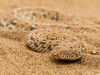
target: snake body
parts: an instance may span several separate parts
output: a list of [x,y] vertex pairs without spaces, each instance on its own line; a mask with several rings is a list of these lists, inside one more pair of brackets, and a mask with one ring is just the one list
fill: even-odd
[[[91,46],[87,46],[82,42],[74,38],[69,36],[69,35],[65,29],[69,27],[69,28],[76,26],[80,26],[80,24],[78,23],[86,24],[85,22],[79,19],[72,16],[70,16],[60,13],[60,12],[48,9],[38,8],[18,8],[13,10],[9,13],[3,18],[1,23],[4,28],[20,30],[19,29],[26,31],[30,32],[29,33],[27,37],[27,44],[33,51],[38,52],[48,52],[52,50],[52,56],[57,59],[66,60],[76,60],[82,57],[82,53],[90,53],[88,52],[93,51],[93,48],[89,47]],[[64,30],[65,32],[65,33],[63,32]],[[61,24],[62,23],[64,24]],[[69,26],[70,24],[70,27]]]

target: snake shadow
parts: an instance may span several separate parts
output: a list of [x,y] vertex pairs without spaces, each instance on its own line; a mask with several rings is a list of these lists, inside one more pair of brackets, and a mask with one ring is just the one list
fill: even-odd
[[72,64],[79,63],[81,59],[73,60],[61,60],[50,57],[50,59],[49,57],[50,61],[56,64],[63,65]]

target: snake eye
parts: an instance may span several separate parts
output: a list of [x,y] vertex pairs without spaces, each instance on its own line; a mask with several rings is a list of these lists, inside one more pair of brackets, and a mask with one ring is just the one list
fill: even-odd
[[17,20],[12,20],[11,23],[12,25],[16,25],[17,24]]

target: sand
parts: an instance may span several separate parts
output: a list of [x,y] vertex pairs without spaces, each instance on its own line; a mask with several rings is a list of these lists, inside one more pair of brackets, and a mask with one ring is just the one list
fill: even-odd
[[[76,61],[66,61],[56,60],[51,57],[52,52],[44,53],[37,53],[31,50],[27,47],[26,38],[27,32],[21,31],[20,29],[20,31],[5,29],[1,27],[0,28],[0,75],[100,75],[100,56],[98,55],[96,55],[88,54],[82,57],[83,58]],[[100,28],[99,23],[100,25],[100,17],[99,19],[100,13],[99,9],[100,5],[100,1],[98,0],[94,1],[88,0],[67,0],[30,0],[0,0],[0,20],[10,11],[15,8],[22,7],[43,7],[50,8],[61,11],[62,12],[66,14],[72,14],[78,16],[83,19],[87,21],[91,22],[95,25],[91,25],[91,27],[97,26],[98,33],[91,32],[92,36],[89,36],[88,34],[83,37],[82,37],[80,36],[84,34],[80,34],[79,36],[76,32],[77,37],[86,41],[87,40],[96,47],[98,48],[98,52],[100,48],[99,46],[99,42],[98,44],[95,43],[95,40],[99,41],[100,39],[95,36],[98,36],[98,37],[100,36],[99,32]],[[91,41],[90,37],[92,37],[94,36],[96,37],[91,39],[93,39],[91,43]],[[88,37],[85,37],[86,36]]]

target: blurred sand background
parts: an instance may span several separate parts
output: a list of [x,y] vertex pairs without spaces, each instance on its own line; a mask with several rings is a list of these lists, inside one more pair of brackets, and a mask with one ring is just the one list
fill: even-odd
[[[92,56],[92,55],[88,57],[89,56],[83,56],[85,57],[81,60],[75,61],[74,62],[64,61],[53,60],[50,56],[51,56],[51,53],[42,53],[44,54],[34,52],[28,49],[25,45],[25,40],[22,39],[25,39],[25,33],[20,31],[15,34],[16,32],[17,31],[13,32],[9,30],[4,29],[0,27],[0,75],[100,75],[100,57],[98,56]],[[39,7],[50,8],[58,10],[66,14],[67,13],[75,15],[80,17],[86,20],[88,20],[94,22],[94,23],[99,25],[100,23],[100,0],[0,0],[0,20],[10,11],[15,8],[22,7]],[[17,37],[18,34],[19,38],[12,38],[15,36]]]

